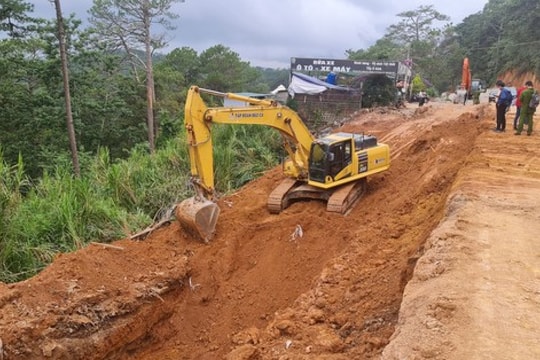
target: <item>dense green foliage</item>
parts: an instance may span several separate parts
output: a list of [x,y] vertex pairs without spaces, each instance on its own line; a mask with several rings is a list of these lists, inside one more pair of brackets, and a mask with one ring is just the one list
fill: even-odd
[[396,24],[389,27],[385,36],[368,49],[348,50],[349,59],[379,60],[377,59],[398,60],[410,59],[413,65],[413,72],[430,81],[438,92],[456,89],[461,80],[461,69],[464,57],[468,57],[470,61],[473,77],[482,79],[492,85],[498,77],[511,70],[517,76],[527,73],[540,76],[540,29],[537,25],[540,21],[540,2],[536,0],[490,0],[481,12],[469,16],[457,25],[450,23],[445,15],[439,13],[431,6],[420,6],[417,10],[403,12],[397,15],[401,20]]
[[497,75],[511,70],[517,75],[528,73],[533,73],[540,77],[540,29],[538,25],[540,21],[540,2],[536,0],[490,0],[483,12],[469,16],[460,24],[456,26],[456,31],[460,37],[460,42],[473,67],[473,72],[477,77],[485,79],[492,83],[496,80]]
[[375,74],[369,76],[364,80],[363,87],[362,107],[367,108],[379,106],[387,106],[393,103],[396,99],[396,90],[394,82],[384,74]]
[[[3,75],[0,80],[0,141],[5,161],[10,164],[16,163],[20,154],[24,160],[26,173],[32,178],[39,178],[52,158],[69,150],[68,135],[65,126],[65,109],[60,62],[55,34],[54,22],[34,19],[23,16],[32,7],[21,0],[0,0],[3,7],[13,3],[20,12],[1,18],[2,29],[24,29],[11,36],[12,31],[4,31],[5,38],[0,40],[0,68]],[[112,159],[126,158],[133,147],[146,141],[147,133],[145,88],[141,78],[142,72],[126,60],[125,52],[119,51],[111,52],[108,47],[102,48],[102,43],[92,29],[80,30],[80,21],[70,17],[66,22],[70,68],[70,81],[73,115],[77,140],[80,151],[96,154],[99,148],[107,148]],[[272,82],[266,74],[275,72],[282,74],[282,70],[260,69],[251,67],[248,62],[242,61],[237,53],[222,45],[216,45],[199,54],[191,48],[176,49],[165,55],[156,56],[154,74],[156,85],[156,143],[159,147],[176,136],[181,127],[186,90],[193,84],[221,91],[244,91],[269,92]],[[14,20],[27,22],[13,25]]]
[[[55,21],[30,17],[32,6],[23,0],[0,0],[0,187],[0,281],[17,281],[33,275],[49,263],[56,253],[75,250],[91,241],[108,241],[125,236],[151,223],[154,216],[190,194],[188,160],[182,122],[185,98],[189,86],[195,85],[225,92],[267,92],[281,84],[288,85],[289,69],[266,69],[253,67],[230,48],[218,44],[199,53],[188,47],[174,49],[166,54],[154,54],[156,152],[150,155],[147,142],[145,72],[128,60],[134,55],[104,47],[94,28],[81,29],[81,22],[73,17],[65,19],[73,116],[81,162],[81,178],[76,178],[71,171],[64,97]],[[482,12],[467,17],[462,23],[455,25],[430,5],[398,14],[398,20],[372,47],[347,51],[349,59],[368,60],[411,60],[417,88],[423,87],[427,78],[432,85],[431,92],[454,89],[460,80],[463,57],[469,57],[474,76],[492,83],[500,74],[510,71],[540,75],[540,29],[536,26],[540,21],[540,2],[536,0],[490,0]],[[253,126],[215,126],[216,189],[223,194],[233,191],[278,162],[282,152],[278,134],[270,129]],[[393,99],[395,90],[387,78],[374,76],[364,82],[364,106],[385,105],[385,99]]]

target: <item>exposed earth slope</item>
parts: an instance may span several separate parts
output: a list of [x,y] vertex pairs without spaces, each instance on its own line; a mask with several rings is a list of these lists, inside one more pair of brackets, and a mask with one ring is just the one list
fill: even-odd
[[231,360],[280,359],[431,359],[540,358],[540,348],[535,341],[540,329],[540,246],[537,235],[540,231],[540,133],[530,137],[493,133],[494,109],[487,104],[475,106],[433,102],[422,109],[410,104],[408,110],[362,113],[341,127],[339,131],[372,133],[391,147],[391,170],[368,179],[368,192],[347,216],[325,212],[325,205],[316,201],[295,203],[278,216],[266,212],[266,197],[282,176],[276,168],[231,196],[220,199],[221,215],[214,240],[209,244],[198,243],[173,222],[140,241],[120,240],[110,245],[92,244],[76,252],[58,256],[54,263],[33,279],[14,284],[0,284],[0,359],[227,359]]

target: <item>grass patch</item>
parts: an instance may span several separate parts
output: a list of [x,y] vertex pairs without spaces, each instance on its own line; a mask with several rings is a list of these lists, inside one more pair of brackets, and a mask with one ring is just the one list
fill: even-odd
[[[81,155],[81,178],[73,177],[68,156],[59,156],[53,165],[49,163],[43,177],[32,183],[24,176],[24,165],[22,159],[14,166],[5,165],[0,153],[0,282],[14,282],[24,280],[36,274],[51,262],[58,253],[74,251],[83,247],[91,241],[110,242],[127,236],[151,224],[157,214],[186,198],[193,195],[189,185],[190,169],[185,134],[181,134],[178,138],[165,144],[151,156],[144,146],[134,148],[127,160],[112,161],[108,149],[100,149],[95,156]],[[267,169],[278,164],[282,152],[279,135],[275,130],[264,127],[239,125],[223,126],[213,128],[216,189],[220,194],[227,194],[259,176]]]

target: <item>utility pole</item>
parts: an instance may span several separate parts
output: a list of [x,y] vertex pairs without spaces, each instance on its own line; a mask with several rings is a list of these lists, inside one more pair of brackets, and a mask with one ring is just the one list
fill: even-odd
[[152,54],[153,56],[152,41],[150,31],[151,22],[150,7],[149,0],[144,0],[142,6],[142,16],[144,28],[145,57],[146,77],[147,114],[147,122],[148,132],[149,150],[152,155],[155,151],[155,119],[154,115],[155,89],[153,71],[153,65]]
[[61,9],[60,0],[54,0],[54,4],[56,9],[57,23],[58,36],[62,70],[64,91],[66,116],[66,122],[71,150],[73,171],[76,176],[80,178],[80,167],[78,157],[78,153],[74,127],[72,114],[69,81],[69,74],[67,56],[65,42],[65,31]]
[[408,83],[408,94],[407,99],[411,99],[412,97],[412,91],[413,87],[412,84],[413,74],[412,72],[413,62],[410,56],[411,46],[411,45],[409,42],[407,49],[407,64],[409,68],[410,72]]

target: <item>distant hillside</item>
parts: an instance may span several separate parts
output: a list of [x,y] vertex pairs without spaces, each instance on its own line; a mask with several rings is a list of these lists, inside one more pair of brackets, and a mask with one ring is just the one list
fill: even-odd
[[513,86],[518,87],[524,83],[529,80],[533,81],[535,88],[540,90],[540,80],[535,74],[531,73],[526,73],[518,75],[512,71],[508,71],[503,74],[499,77],[509,86]]

